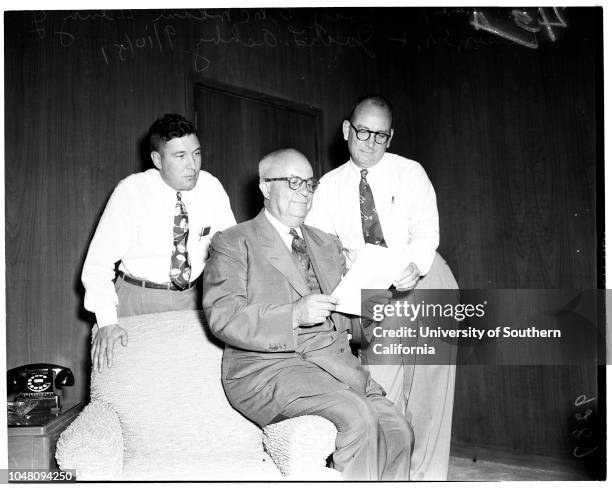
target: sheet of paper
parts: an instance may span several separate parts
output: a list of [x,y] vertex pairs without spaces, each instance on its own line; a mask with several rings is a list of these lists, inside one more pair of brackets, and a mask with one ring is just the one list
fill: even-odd
[[331,294],[338,299],[337,311],[360,316],[361,310],[361,289],[387,289],[397,277],[409,264],[409,257],[405,250],[383,247],[370,244],[366,244],[351,267],[342,280]]

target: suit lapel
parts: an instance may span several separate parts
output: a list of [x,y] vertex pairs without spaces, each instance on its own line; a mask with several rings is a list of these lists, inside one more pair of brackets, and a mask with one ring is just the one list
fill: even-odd
[[332,280],[329,274],[337,268],[329,254],[329,249],[324,247],[323,244],[317,236],[311,232],[308,226],[302,226],[301,229],[309,250],[311,262],[323,294],[330,294],[336,284],[332,284]]
[[309,287],[294,261],[290,251],[289,251],[276,230],[270,223],[262,210],[254,220],[254,224],[258,239],[262,247],[262,251],[267,260],[284,276],[300,296],[305,296],[311,292]]

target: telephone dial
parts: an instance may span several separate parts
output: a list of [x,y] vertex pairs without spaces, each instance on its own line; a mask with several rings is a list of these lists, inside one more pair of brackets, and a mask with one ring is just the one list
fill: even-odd
[[35,402],[35,409],[57,411],[61,410],[61,391],[64,386],[70,386],[74,385],[74,377],[72,372],[69,368],[51,364],[30,364],[11,369],[7,373],[7,394],[18,393],[15,402]]

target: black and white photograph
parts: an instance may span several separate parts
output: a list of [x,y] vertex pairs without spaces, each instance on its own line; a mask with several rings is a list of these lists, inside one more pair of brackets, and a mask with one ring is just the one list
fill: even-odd
[[607,482],[606,350],[612,346],[606,331],[604,6],[463,6],[255,4],[165,5],[33,9],[17,3],[4,10],[4,197],[6,413],[6,460],[1,482],[459,482],[556,481]]

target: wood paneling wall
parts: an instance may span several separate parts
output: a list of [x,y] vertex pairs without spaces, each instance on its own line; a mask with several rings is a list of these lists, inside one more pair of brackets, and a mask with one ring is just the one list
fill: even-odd
[[[80,271],[95,226],[109,194],[120,179],[149,166],[143,139],[150,122],[164,111],[191,112],[188,80],[201,77],[322,109],[323,169],[332,169],[347,158],[339,127],[354,98],[370,90],[386,92],[394,101],[396,136],[391,150],[422,162],[436,188],[440,213],[441,249],[463,288],[593,288],[597,286],[596,163],[598,87],[601,82],[601,9],[567,9],[568,28],[555,28],[560,37],[554,42],[540,34],[537,50],[524,47],[471,27],[468,9],[403,9],[281,9],[277,10],[17,12],[5,13],[5,77],[7,340],[7,368],[30,362],[51,362],[72,367],[78,380],[68,397],[84,400],[88,389],[89,339],[92,316],[83,310]],[[598,384],[594,369],[472,366],[458,368],[453,434],[455,443],[571,459],[574,401],[578,395],[596,396]]]
[[[596,125],[596,84],[600,83],[597,16],[570,10],[571,22],[560,45],[542,43],[538,49],[530,49],[493,38],[478,44],[466,25],[437,23],[421,48],[406,45],[403,59],[393,52],[378,65],[385,93],[403,94],[392,149],[422,162],[436,189],[440,214],[441,245],[438,250],[448,261],[462,288],[588,289],[597,287],[597,249],[603,242],[596,234],[596,148],[602,129]],[[504,448],[508,453],[558,456],[579,461],[571,456],[578,442],[572,433],[577,426],[575,401],[580,395],[597,396],[598,376],[596,368],[504,366],[458,366],[452,439],[468,449],[462,453],[479,459],[487,448]],[[581,21],[593,23],[591,33],[577,32]]]

